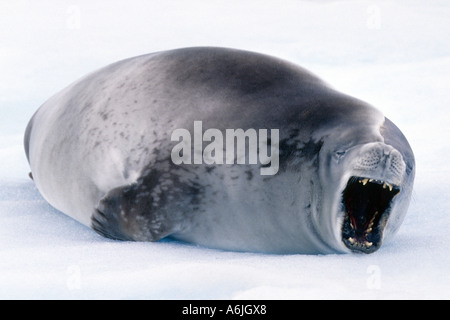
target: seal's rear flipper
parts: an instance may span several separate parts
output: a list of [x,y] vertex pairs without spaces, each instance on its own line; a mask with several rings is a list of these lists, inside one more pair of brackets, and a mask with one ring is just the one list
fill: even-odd
[[95,209],[91,219],[91,226],[95,231],[104,236],[112,239],[134,241],[157,241],[170,234],[172,229],[170,222],[166,220],[163,212],[156,210],[152,207],[152,197],[142,197],[136,184],[113,189],[104,197],[100,201]]

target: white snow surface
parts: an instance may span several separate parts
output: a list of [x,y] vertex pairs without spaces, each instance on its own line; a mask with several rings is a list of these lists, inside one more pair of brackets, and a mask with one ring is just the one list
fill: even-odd
[[[450,92],[450,3],[446,1],[373,1],[342,0],[338,1],[182,0],[152,1],[0,0],[0,298],[5,299],[436,299],[450,299],[450,221],[449,217],[450,161],[450,127],[449,114]],[[118,242],[106,239],[54,209],[43,199],[28,176],[29,169],[22,144],[24,130],[30,117],[45,100],[84,74],[118,60],[151,52],[189,46],[224,46],[262,52],[290,60],[311,70],[337,89],[373,104],[395,123],[407,137],[416,155],[417,169],[413,199],[407,216],[397,236],[374,254],[298,255],[273,255],[220,251],[169,240],[153,243]]]

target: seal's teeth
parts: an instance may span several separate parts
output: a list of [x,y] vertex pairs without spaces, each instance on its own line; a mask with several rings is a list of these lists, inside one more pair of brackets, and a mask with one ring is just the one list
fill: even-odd
[[386,182],[384,182],[383,185],[383,189],[384,189],[388,188],[390,192],[391,191],[393,190],[393,185],[390,184]]
[[394,186],[389,183],[374,179],[370,178],[359,178],[358,181],[360,183],[364,185],[362,186],[366,186],[368,182],[374,182],[381,185],[381,183],[384,184],[382,185],[383,189],[387,189],[387,188],[392,192]]
[[369,222],[367,232],[371,232],[372,230],[372,228],[374,224],[375,219],[378,214],[378,212],[377,210]]
[[357,241],[355,238],[349,237],[348,240],[352,246],[361,247],[361,248],[365,246],[366,248],[370,248],[373,244],[373,242],[371,242],[367,241],[367,240],[362,243]]

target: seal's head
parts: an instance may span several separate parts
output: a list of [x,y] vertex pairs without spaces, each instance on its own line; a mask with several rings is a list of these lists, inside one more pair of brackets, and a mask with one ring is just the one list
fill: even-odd
[[365,106],[362,110],[366,113],[365,119],[355,116],[354,120],[360,118],[359,122],[348,123],[337,130],[333,127],[333,135],[328,135],[321,156],[322,165],[321,176],[324,197],[321,210],[323,215],[332,218],[328,223],[328,231],[333,234],[334,243],[338,243],[344,251],[371,253],[379,249],[384,239],[393,235],[400,225],[407,211],[411,196],[414,177],[414,156],[406,139],[400,131],[391,121],[369,106]]

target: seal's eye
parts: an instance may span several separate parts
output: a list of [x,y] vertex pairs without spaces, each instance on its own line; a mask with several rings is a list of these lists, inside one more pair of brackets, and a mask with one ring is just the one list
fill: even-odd
[[338,150],[335,152],[335,156],[338,161],[342,159],[345,155],[346,154],[346,150]]

